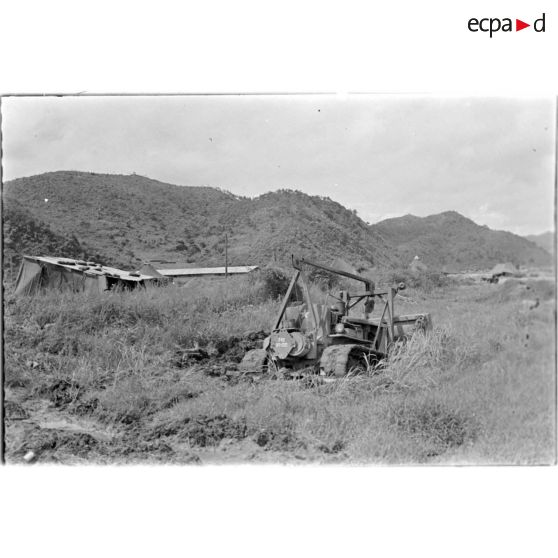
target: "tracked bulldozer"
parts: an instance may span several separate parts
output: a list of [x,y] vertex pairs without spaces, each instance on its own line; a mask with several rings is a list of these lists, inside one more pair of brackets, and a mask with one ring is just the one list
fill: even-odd
[[[395,315],[394,300],[399,291],[405,289],[404,283],[381,290],[376,290],[373,280],[358,275],[293,256],[292,263],[295,270],[277,316],[272,326],[271,333],[264,341],[262,349],[247,351],[240,365],[241,371],[262,376],[289,378],[299,378],[313,373],[331,379],[376,369],[388,355],[391,347],[419,331],[424,332],[432,327],[430,314]],[[354,280],[363,284],[363,289],[357,292],[342,290],[335,294],[328,292],[324,303],[319,303],[312,299],[308,276],[305,269],[308,265],[320,271]],[[357,316],[357,305],[361,314]]]

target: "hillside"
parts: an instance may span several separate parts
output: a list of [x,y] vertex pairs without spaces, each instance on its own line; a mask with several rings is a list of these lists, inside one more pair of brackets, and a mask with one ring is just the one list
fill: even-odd
[[60,234],[55,233],[44,223],[36,219],[16,201],[11,200],[3,205],[3,258],[5,270],[9,279],[14,279],[23,255],[39,255],[44,254],[59,255],[63,254],[70,257],[92,259],[104,263],[105,258],[95,250],[91,250],[88,246],[82,245],[72,233]]
[[547,252],[527,239],[508,232],[492,230],[485,226],[479,226],[471,220],[453,211],[443,213],[422,218],[411,215],[385,220],[371,226],[372,229],[393,244],[401,261],[410,263],[416,254],[427,266],[437,269],[447,265],[463,270],[478,270],[492,268],[496,263],[510,261],[518,265],[526,266],[550,265],[551,259]]
[[530,241],[534,243],[545,250],[550,254],[554,254],[555,232],[549,231],[538,235],[529,235],[525,237]]
[[64,171],[17,179],[4,184],[4,194],[7,205],[15,200],[35,218],[44,222],[58,235],[74,234],[79,242],[93,247],[115,261],[128,261],[132,267],[145,259],[160,259],[195,265],[224,265],[224,236],[228,234],[230,265],[263,264],[274,261],[286,263],[292,251],[327,262],[342,259],[357,267],[396,264],[389,244],[352,212],[329,199],[286,190],[265,194],[254,199],[237,197],[230,193],[209,187],[174,186],[136,175],[113,175]]
[[[229,265],[264,265],[272,262],[287,264],[292,252],[327,263],[345,262],[356,268],[407,266],[417,254],[430,269],[440,269],[446,266],[467,270],[489,269],[499,262],[511,261],[518,265],[550,265],[551,255],[533,242],[508,232],[497,231],[481,226],[453,211],[422,218],[411,215],[387,220],[368,226],[353,212],[328,198],[287,190],[268,193],[252,199],[240,197],[216,188],[172,185],[136,175],[116,175],[61,171],[13,180],[3,185],[6,211],[15,211],[25,217],[5,220],[5,230],[16,252],[24,249],[33,253],[63,253],[69,256],[80,250],[119,267],[134,268],[143,260],[163,260],[185,265],[224,265],[225,235],[228,235]],[[38,234],[34,227],[46,227],[48,232]],[[24,243],[18,248],[12,243],[20,239]]]

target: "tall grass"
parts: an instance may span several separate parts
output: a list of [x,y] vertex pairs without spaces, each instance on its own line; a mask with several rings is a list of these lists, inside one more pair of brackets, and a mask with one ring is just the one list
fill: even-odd
[[[248,333],[268,329],[280,302],[269,293],[264,279],[231,278],[227,281],[199,281],[184,287],[109,294],[102,298],[86,298],[78,294],[50,294],[40,297],[6,301],[5,362],[7,388],[25,388],[28,398],[45,397],[67,413],[94,418],[103,424],[121,429],[133,445],[155,440],[164,441],[166,452],[219,445],[226,438],[251,444],[260,452],[301,453],[311,459],[341,458],[367,462],[400,463],[433,462],[520,463],[547,463],[554,457],[554,314],[545,304],[528,312],[515,292],[509,296],[497,286],[443,286],[429,294],[419,287],[410,287],[399,309],[432,312],[435,330],[396,347],[380,372],[324,385],[302,381],[245,380],[207,374],[216,366],[223,373],[230,364],[230,350],[243,347]],[[209,363],[184,362],[176,357],[197,343],[214,356]],[[324,296],[318,286],[315,295]]]

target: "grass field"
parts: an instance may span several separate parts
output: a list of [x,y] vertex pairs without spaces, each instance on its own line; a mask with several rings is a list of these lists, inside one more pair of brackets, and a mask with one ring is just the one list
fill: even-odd
[[[8,292],[5,297],[5,397],[6,461],[16,464],[32,451],[32,461],[71,463],[137,463],[324,462],[406,464],[544,464],[555,462],[555,338],[555,292],[550,281],[509,281],[502,285],[445,285],[437,289],[427,282],[408,289],[398,308],[401,312],[429,311],[433,317],[435,330],[394,353],[381,374],[320,385],[306,381],[253,380],[240,376],[235,367],[245,351],[259,345],[280,303],[262,280],[251,278],[232,278],[227,281],[198,280],[182,288],[171,287],[144,291],[115,293],[89,299],[80,294],[51,293],[33,298],[14,299]],[[186,350],[197,345],[205,350],[206,357],[198,361],[188,358]]]

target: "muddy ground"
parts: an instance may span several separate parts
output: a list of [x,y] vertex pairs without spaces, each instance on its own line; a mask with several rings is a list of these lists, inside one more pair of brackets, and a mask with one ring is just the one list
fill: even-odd
[[[4,409],[5,417],[5,458],[7,463],[29,465],[39,463],[84,464],[117,464],[158,463],[176,464],[269,463],[340,462],[348,457],[341,442],[330,444],[312,444],[296,438],[291,433],[265,428],[254,430],[241,421],[236,421],[223,414],[214,416],[199,416],[190,421],[153,426],[149,424],[150,417],[111,423],[97,419],[91,411],[96,403],[80,398],[71,382],[57,380],[37,393],[18,386],[5,387]],[[227,387],[241,383],[249,385],[257,381],[238,372],[238,363],[247,350],[259,347],[266,333],[258,330],[239,338],[231,338],[226,344],[185,351],[177,351],[173,359],[173,366],[182,371],[183,376],[203,377]],[[196,392],[182,391],[172,398],[168,406],[196,397]],[[27,363],[30,369],[39,368],[38,363],[31,361]]]
[[105,424],[92,418],[80,417],[59,408],[50,399],[28,399],[23,389],[7,388],[5,396],[5,418],[6,462],[12,464],[52,463],[73,464],[125,464],[147,462],[156,462],[172,464],[267,463],[301,463],[305,461],[337,462],[346,458],[342,451],[342,443],[330,447],[312,447],[297,440],[290,439],[288,434],[283,435],[265,431],[250,433],[244,424],[236,424],[226,416],[200,417],[188,427],[188,438],[184,439],[184,432],[174,436],[172,431],[162,432],[142,432],[141,426],[137,425],[133,428]]

